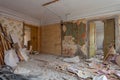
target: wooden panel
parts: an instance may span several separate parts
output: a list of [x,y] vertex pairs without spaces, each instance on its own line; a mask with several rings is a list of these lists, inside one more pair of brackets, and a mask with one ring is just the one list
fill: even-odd
[[[39,28],[38,26],[30,25],[28,24],[26,24],[24,25],[30,27],[31,31],[31,39],[30,44],[31,44],[34,51],[40,51],[39,48],[40,42],[39,38],[40,40],[40,35],[37,35],[40,33]],[[38,43],[39,43],[39,44],[38,45]]]
[[33,50],[38,50],[38,28],[36,27],[31,27],[31,43],[33,47]]
[[89,57],[91,57],[95,55],[95,25],[96,27],[95,23],[91,22],[90,21],[89,32]]
[[38,51],[41,52],[41,27],[38,27]]
[[48,25],[41,27],[41,52],[46,53],[55,54],[56,55],[60,55],[61,53],[61,31],[60,24],[50,24],[52,25]]
[[108,52],[110,44],[112,43],[115,44],[115,19],[107,19],[109,20],[105,20],[104,23],[105,24],[104,29],[104,56],[105,54],[104,58]]

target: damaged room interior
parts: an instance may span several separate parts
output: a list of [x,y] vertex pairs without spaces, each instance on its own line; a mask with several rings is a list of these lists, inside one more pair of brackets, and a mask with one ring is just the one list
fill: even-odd
[[0,0],[0,80],[120,80],[120,0]]

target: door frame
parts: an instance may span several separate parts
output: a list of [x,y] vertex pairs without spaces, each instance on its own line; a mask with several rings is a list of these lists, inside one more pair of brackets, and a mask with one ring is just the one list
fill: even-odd
[[119,16],[115,15],[116,16],[111,16],[103,17],[93,18],[87,19],[86,32],[87,30],[87,54],[88,54],[87,58],[90,58],[89,49],[89,41],[90,37],[89,34],[89,30],[90,24],[89,26],[90,22],[98,21],[102,21],[108,19],[114,18],[115,20],[115,48],[117,53],[119,50],[119,45],[117,44],[119,41],[119,36],[118,38],[119,34],[119,21],[118,23]]

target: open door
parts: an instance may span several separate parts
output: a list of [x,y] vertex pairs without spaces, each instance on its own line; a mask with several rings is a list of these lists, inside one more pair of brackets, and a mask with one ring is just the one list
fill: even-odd
[[95,41],[95,29],[96,31],[95,27],[96,29],[96,24],[94,22],[90,22],[89,25],[88,29],[88,33],[89,39],[88,38],[89,42],[88,41],[89,45],[89,49],[88,47],[89,54],[89,57],[91,57],[95,55],[96,51],[94,50],[96,50]]
[[109,50],[109,47],[111,43],[114,44],[114,49],[115,47],[115,19],[108,19],[104,21],[104,40],[103,45],[104,57],[105,57]]

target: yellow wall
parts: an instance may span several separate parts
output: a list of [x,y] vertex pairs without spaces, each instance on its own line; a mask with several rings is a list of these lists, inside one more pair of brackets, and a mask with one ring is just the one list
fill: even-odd
[[60,24],[53,24],[49,25],[43,26],[41,28],[41,51],[42,53],[46,53],[58,55],[61,55],[61,31]]

